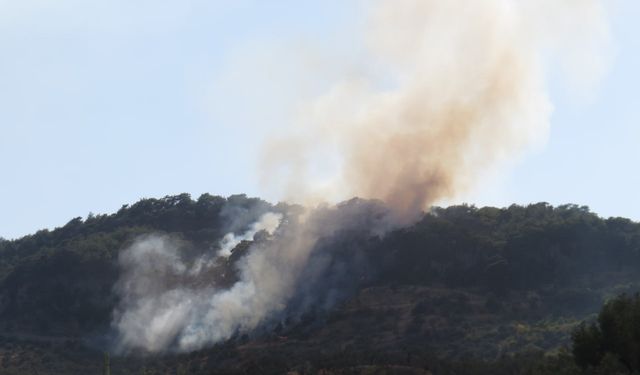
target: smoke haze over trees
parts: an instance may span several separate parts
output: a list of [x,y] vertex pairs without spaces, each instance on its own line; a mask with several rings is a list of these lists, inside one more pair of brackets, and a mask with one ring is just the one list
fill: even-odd
[[[604,301],[623,292],[632,293],[640,289],[640,224],[621,218],[602,219],[582,206],[569,205],[554,207],[544,203],[504,208],[461,206],[433,209],[413,225],[376,231],[388,212],[379,201],[349,200],[325,211],[324,216],[340,211],[340,218],[350,217],[351,227],[329,220],[343,230],[329,230],[314,243],[296,278],[276,309],[268,309],[256,324],[231,326],[233,332],[218,339],[203,341],[197,355],[219,355],[231,362],[222,361],[215,366],[246,366],[245,361],[263,361],[252,354],[259,346],[270,353],[269,358],[289,357],[277,366],[294,367],[307,360],[316,361],[311,353],[324,346],[327,356],[338,355],[332,351],[351,343],[347,363],[368,363],[364,353],[381,353],[372,363],[404,363],[409,352],[433,364],[437,362],[431,353],[459,359],[472,357],[490,360],[509,353],[525,353],[535,350],[553,350],[570,345],[571,334],[581,321],[596,313]],[[20,353],[23,357],[67,343],[83,347],[75,361],[82,363],[93,356],[92,348],[113,350],[120,341],[114,313],[125,301],[117,286],[126,271],[118,260],[133,246],[151,235],[164,239],[155,249],[171,244],[174,255],[191,265],[204,254],[215,255],[226,233],[245,234],[268,211],[292,216],[303,214],[302,207],[271,203],[241,195],[224,198],[205,194],[195,200],[185,194],[157,199],[144,199],[113,214],[76,218],[54,231],[41,231],[17,240],[0,242],[0,313],[4,353]],[[229,255],[198,276],[175,274],[177,278],[166,278],[155,287],[172,291],[176,285],[197,291],[205,284],[222,292],[243,281],[242,265],[254,252],[276,257],[283,254],[269,253],[268,244],[276,242],[277,230],[273,234],[258,232],[249,240],[240,241]],[[171,353],[180,348],[179,334],[160,345],[169,353],[154,356],[154,364],[191,363],[186,357]],[[127,356],[111,358],[114,374],[118,366],[141,366],[141,346]],[[214,334],[218,326],[201,326],[202,332]],[[7,359],[6,366],[20,366]]]

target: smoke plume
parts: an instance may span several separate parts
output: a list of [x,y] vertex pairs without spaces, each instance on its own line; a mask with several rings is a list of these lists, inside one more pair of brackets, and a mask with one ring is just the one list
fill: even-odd
[[[545,89],[544,75],[547,64],[561,62],[570,81],[592,82],[601,72],[606,59],[601,47],[606,45],[608,34],[603,6],[596,0],[545,1],[531,0],[500,0],[480,1],[458,0],[384,0],[372,2],[364,33],[368,49],[364,68],[338,82],[325,94],[301,110],[291,134],[267,144],[263,179],[271,188],[280,189],[288,198],[301,202],[313,202],[331,197],[338,200],[356,196],[383,200],[392,206],[399,220],[410,221],[423,209],[441,199],[454,198],[470,189],[487,171],[510,162],[526,149],[546,140],[552,107]],[[273,179],[274,174],[283,172],[284,180]]]
[[[263,215],[245,232],[239,235],[228,233],[221,239],[218,250],[211,252],[204,252],[190,262],[181,252],[182,244],[169,236],[153,235],[141,237],[131,246],[120,254],[119,261],[122,271],[122,276],[115,288],[122,297],[121,310],[116,311],[114,324],[121,334],[121,347],[139,347],[151,351],[158,351],[177,344],[181,347],[190,347],[190,342],[194,340],[189,332],[196,332],[200,329],[211,334],[210,341],[226,338],[239,327],[230,324],[223,325],[223,319],[215,315],[228,313],[234,306],[225,296],[234,295],[232,291],[220,294],[221,280],[215,276],[224,268],[226,259],[231,255],[231,250],[243,241],[252,240],[258,232],[264,231],[271,236],[280,224],[283,215],[269,212]],[[201,325],[208,316],[215,319],[209,323],[216,326],[215,330]],[[240,300],[250,287],[236,285]],[[233,316],[239,317],[239,312],[234,312]],[[215,305],[225,311],[216,310]]]
[[[237,333],[250,332],[266,321],[280,317],[285,313],[301,313],[311,305],[330,307],[340,295],[343,281],[353,273],[355,265],[347,267],[330,253],[316,246],[319,239],[332,237],[339,231],[364,230],[368,236],[384,232],[389,224],[383,207],[370,202],[354,201],[337,206],[316,209],[303,219],[293,214],[284,219],[278,213],[266,213],[244,233],[238,236],[226,234],[219,250],[202,252],[196,259],[188,259],[180,242],[168,236],[152,235],[142,237],[122,252],[119,258],[122,274],[115,291],[122,297],[119,308],[115,313],[113,325],[119,333],[118,350],[140,349],[151,352],[167,350],[188,351],[229,338]],[[237,252],[242,253],[241,241],[235,242],[236,246],[228,256],[226,252],[232,236],[252,241],[247,252],[233,259]],[[258,228],[268,227],[264,236],[258,238]],[[234,273],[235,277],[230,277],[224,273]]]
[[[359,233],[355,238],[377,238],[393,227],[410,222],[432,203],[465,192],[487,171],[508,162],[547,136],[551,106],[543,78],[547,66],[558,61],[567,68],[580,56],[602,62],[599,48],[607,42],[607,30],[603,7],[598,0],[541,1],[537,0],[382,0],[366,3],[368,16],[363,33],[367,46],[366,67],[334,84],[330,90],[301,109],[295,126],[286,137],[268,142],[262,170],[265,183],[281,191],[284,198],[306,204],[357,196],[375,201],[354,200],[334,206],[267,212],[262,208],[241,213],[242,218],[213,249],[202,249],[196,257],[187,258],[180,242],[168,236],[153,235],[142,237],[120,255],[122,275],[116,289],[121,301],[112,323],[118,332],[120,348],[155,352],[170,349],[189,351],[229,338],[238,333],[250,333],[260,326],[314,306],[330,307],[362,279],[359,272],[367,267],[354,243],[336,245],[344,232]],[[602,64],[592,63],[573,78],[581,76],[587,81],[601,71]],[[230,223],[235,221],[233,208],[226,216]]]

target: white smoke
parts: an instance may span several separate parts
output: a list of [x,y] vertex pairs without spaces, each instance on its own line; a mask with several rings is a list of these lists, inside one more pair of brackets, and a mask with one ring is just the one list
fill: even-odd
[[269,212],[265,214],[256,222],[252,224],[250,229],[238,236],[231,232],[225,235],[221,241],[219,247],[218,255],[226,257],[230,256],[232,251],[241,241],[252,240],[256,233],[264,230],[270,235],[272,235],[279,225],[283,215]]
[[[116,291],[121,297],[120,309],[115,312],[114,325],[120,335],[120,348],[142,348],[152,352],[166,349],[179,340],[181,348],[187,332],[191,332],[208,313],[211,304],[220,305],[220,301],[226,299],[216,284],[214,274],[220,270],[220,260],[231,255],[233,248],[243,241],[252,240],[257,233],[263,230],[270,235],[274,234],[282,219],[282,214],[269,212],[260,217],[248,230],[240,235],[228,233],[220,243],[220,249],[213,253],[205,252],[191,262],[187,262],[181,255],[182,243],[165,235],[150,235],[139,238],[135,243],[120,254],[119,259],[122,275],[116,287]],[[224,338],[239,327],[218,328],[215,339]],[[227,309],[231,308],[231,304],[225,304]]]
[[139,239],[129,248],[120,254],[119,261],[122,271],[116,290],[121,297],[120,310],[116,311],[114,323],[120,336],[120,346],[125,347],[143,347],[151,351],[161,350],[167,348],[180,330],[194,302],[194,294],[177,281],[188,271],[187,265],[182,261],[177,250],[181,244],[166,236],[150,235]]

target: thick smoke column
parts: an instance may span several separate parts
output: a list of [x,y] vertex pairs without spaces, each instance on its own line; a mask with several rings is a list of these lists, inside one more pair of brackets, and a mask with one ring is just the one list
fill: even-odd
[[[336,83],[330,91],[305,107],[293,135],[268,143],[263,176],[267,182],[281,181],[281,171],[286,171],[281,188],[287,198],[306,203],[332,198],[341,199],[356,196],[381,200],[387,206],[356,200],[336,206],[323,206],[298,213],[255,215],[256,222],[243,234],[228,234],[214,251],[204,251],[194,259],[184,259],[180,243],[166,236],[145,236],[120,254],[120,262],[123,272],[116,289],[121,301],[112,323],[119,333],[119,344],[122,349],[138,348],[153,352],[170,349],[191,350],[229,338],[238,333],[249,332],[291,310],[315,304],[330,305],[339,293],[331,289],[342,284],[334,273],[357,274],[358,262],[348,262],[334,268],[336,254],[322,245],[347,230],[374,237],[410,221],[433,202],[465,191],[487,170],[506,161],[547,136],[551,108],[544,82],[545,63],[551,55],[566,64],[581,56],[597,60],[600,54],[589,42],[606,43],[607,31],[602,6],[597,0],[382,0],[367,3],[369,18],[364,31],[368,45],[367,68]],[[329,163],[333,172],[320,183],[314,172]],[[256,235],[263,229],[270,233],[261,239]],[[585,73],[598,72],[597,63]],[[229,266],[236,276],[228,279]]]
[[[511,160],[529,147],[546,139],[551,108],[544,80],[545,63],[559,59],[574,77],[589,81],[599,73],[604,57],[599,47],[606,43],[608,34],[602,4],[596,0],[543,1],[537,0],[383,0],[374,2],[364,35],[368,44],[367,67],[335,84],[331,90],[304,109],[294,130],[298,134],[274,141],[268,145],[263,180],[274,185],[273,173],[285,170],[288,178],[281,188],[290,199],[303,202],[322,200],[331,195],[339,200],[354,196],[384,200],[393,207],[399,220],[408,221],[437,200],[454,197],[468,190],[487,171]],[[314,171],[321,168],[325,171],[321,179],[314,178]],[[327,173],[327,160],[332,160],[331,173]],[[372,66],[378,70],[370,74]]]

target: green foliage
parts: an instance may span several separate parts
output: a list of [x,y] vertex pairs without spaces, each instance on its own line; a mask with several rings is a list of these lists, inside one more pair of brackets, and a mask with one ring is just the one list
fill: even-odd
[[152,232],[168,233],[183,238],[195,246],[209,246],[220,238],[228,229],[229,215],[258,208],[266,209],[272,206],[261,200],[240,195],[225,198],[204,194],[194,201],[187,193],[158,199],[143,199],[131,206],[125,205],[117,213],[109,215],[88,215],[85,221],[81,217],[74,218],[63,226],[50,231],[45,229],[11,242],[0,238],[0,329],[6,333],[18,332],[39,335],[63,335],[67,337],[79,337],[98,334],[108,329],[113,309],[117,301],[111,290],[118,277],[117,259],[119,252],[140,235]]
[[587,325],[586,323],[582,323],[572,334],[573,350],[573,354],[576,364],[584,369],[590,366],[597,366],[601,362],[604,355],[602,344],[602,335],[598,327],[594,324]]
[[[395,230],[380,238],[348,233],[337,239],[323,239],[318,243],[332,252],[331,261],[346,269],[356,270],[357,288],[334,312],[310,311],[297,320],[277,322],[277,332],[262,331],[255,337],[244,336],[195,353],[144,358],[115,356],[109,360],[114,374],[160,373],[318,373],[395,373],[472,374],[616,374],[638,368],[640,325],[635,319],[640,309],[637,297],[619,297],[606,304],[594,324],[584,324],[573,330],[572,354],[557,349],[568,343],[576,322],[596,313],[608,296],[637,291],[640,286],[640,224],[621,218],[602,219],[583,206],[538,204],[504,208],[460,206],[433,209],[414,225]],[[144,199],[109,215],[88,215],[86,219],[76,217],[60,228],[45,230],[13,241],[0,239],[0,373],[101,373],[102,353],[82,345],[106,333],[117,301],[111,289],[118,278],[117,254],[141,234],[160,232],[179,237],[186,248],[208,248],[229,230],[231,220],[241,228],[252,223],[251,210],[293,210],[287,205],[272,206],[265,201],[240,195],[225,198],[204,194],[194,201],[187,193],[158,199]],[[248,250],[245,242],[224,267],[233,270],[233,262]]]
[[581,324],[572,335],[573,343],[573,353],[576,363],[584,369],[591,367],[601,368],[623,368],[631,372],[640,371],[640,294],[632,297],[625,295],[618,296],[605,304],[599,314],[596,322],[589,325]]
[[435,208],[414,226],[390,233],[380,244],[375,256],[380,258],[382,281],[424,285],[438,283],[453,287],[483,287],[500,297],[512,290],[538,290],[549,298],[549,305],[559,314],[592,312],[600,306],[602,299],[602,290],[625,284],[636,285],[640,279],[640,225],[625,219],[615,218],[603,219],[592,213],[585,206],[566,205],[554,208],[544,202],[525,206],[513,205],[504,209],[487,207],[479,209],[473,206],[454,206],[446,208]]

